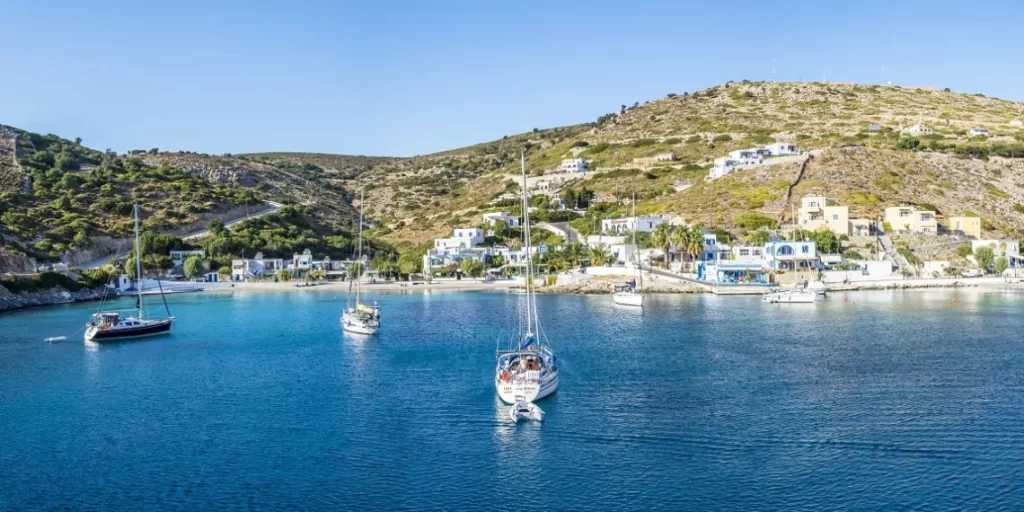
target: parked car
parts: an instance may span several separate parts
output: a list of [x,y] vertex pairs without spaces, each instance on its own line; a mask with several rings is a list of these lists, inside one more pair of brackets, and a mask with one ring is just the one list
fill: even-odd
[[982,276],[982,272],[980,270],[974,269],[967,269],[962,272],[962,276],[965,277],[978,277]]

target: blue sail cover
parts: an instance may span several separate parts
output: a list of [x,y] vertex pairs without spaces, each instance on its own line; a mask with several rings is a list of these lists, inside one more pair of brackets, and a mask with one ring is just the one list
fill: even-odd
[[521,346],[522,349],[524,349],[536,342],[536,340],[535,336],[530,335],[525,338]]

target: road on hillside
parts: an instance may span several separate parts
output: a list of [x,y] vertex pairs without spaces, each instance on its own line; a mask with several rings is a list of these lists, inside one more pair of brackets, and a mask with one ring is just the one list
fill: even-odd
[[[258,218],[278,210],[285,205],[271,201],[264,201],[266,207],[251,214],[236,218],[224,223],[225,227],[230,229],[230,227],[246,220]],[[84,270],[98,268],[112,260],[126,257],[129,251],[124,251],[95,260],[79,266]],[[210,235],[210,231],[206,228],[185,234],[182,239],[188,241],[194,241]]]

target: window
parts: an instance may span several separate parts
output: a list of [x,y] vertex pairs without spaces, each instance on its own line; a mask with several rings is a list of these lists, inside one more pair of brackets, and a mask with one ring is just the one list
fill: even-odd
[[810,202],[810,204],[809,206],[813,208],[816,207],[817,207],[820,205],[816,202]]
[[749,250],[747,249],[740,249],[739,254],[741,256],[748,256],[749,254]]
[[809,251],[809,246],[805,245],[803,245],[802,248],[802,253],[807,254]]
[[833,216],[833,220],[838,220],[838,214],[834,214]]
[[751,251],[751,255],[754,256],[760,256],[761,254],[760,250],[756,249],[755,249]]
[[909,217],[909,212],[907,211],[900,211],[899,213],[899,217],[903,218],[904,217]]

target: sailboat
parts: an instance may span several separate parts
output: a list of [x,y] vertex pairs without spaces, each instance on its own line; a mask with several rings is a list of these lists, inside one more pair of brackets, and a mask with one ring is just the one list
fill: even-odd
[[[349,290],[346,308],[343,312],[341,320],[343,330],[352,333],[370,335],[375,334],[380,328],[380,307],[375,301],[372,307],[361,303],[361,284],[356,280],[358,276],[353,276],[349,282]],[[360,197],[359,231],[357,255],[357,261],[362,262],[362,238],[364,203],[362,191]],[[355,287],[355,307],[351,306],[353,282]]]
[[559,378],[559,370],[556,356],[547,345],[539,320],[537,308],[531,246],[528,194],[526,167],[526,148],[521,152],[522,166],[522,187],[523,245],[525,253],[525,293],[520,296],[520,303],[517,330],[510,339],[508,348],[503,350],[499,347],[496,353],[495,385],[500,399],[507,404],[523,403],[527,404],[550,395],[557,389]]
[[136,308],[136,315],[122,317],[120,311],[99,311],[93,314],[85,329],[85,340],[94,342],[130,339],[169,333],[174,318],[171,314],[164,298],[164,304],[167,315],[165,318],[146,318],[141,287],[142,277],[142,249],[139,239],[139,208],[135,204],[133,211],[135,226],[135,248],[136,274],[137,280],[135,286],[137,295]]
[[633,197],[633,219],[634,223],[633,236],[633,243],[634,249],[633,254],[635,258],[634,266],[633,279],[630,284],[622,289],[613,289],[613,299],[616,304],[642,307],[644,298],[641,292],[637,287],[637,275],[639,271],[639,284],[642,289],[642,270],[640,266],[639,250],[636,244],[636,229],[638,225],[636,213],[636,198],[634,192]]

